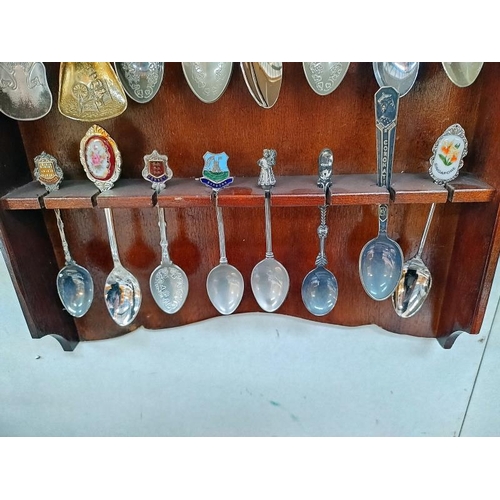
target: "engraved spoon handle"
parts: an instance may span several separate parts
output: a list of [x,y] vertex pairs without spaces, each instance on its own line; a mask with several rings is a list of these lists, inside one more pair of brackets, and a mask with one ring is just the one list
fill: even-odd
[[326,223],[327,205],[319,206],[320,212],[320,224],[318,227],[317,232],[319,239],[320,246],[320,250],[315,262],[315,266],[321,266],[325,267],[327,264],[327,260],[324,249],[325,245],[325,240],[328,233],[328,227]]
[[224,223],[223,219],[222,208],[218,204],[217,192],[215,196],[216,198],[216,210],[218,230],[219,241],[220,255],[220,264],[227,264],[226,252],[225,245],[225,238]]
[[272,250],[272,237],[271,218],[270,195],[271,197],[270,191],[266,189],[265,194],[265,219],[266,241],[266,258],[275,258]]
[[115,266],[121,265],[120,259],[119,257],[117,243],[115,233],[113,220],[112,213],[110,208],[104,208],[106,218],[107,228],[110,246],[113,261]]
[[436,205],[434,202],[431,206],[430,210],[421,240],[419,246],[416,256],[417,258],[421,258],[421,257],[428,234],[433,217]]
[[60,209],[53,209],[56,216],[58,229],[60,234],[62,244],[65,260],[65,264],[68,265],[74,262],[71,256],[65,234],[64,228],[64,224],[61,217]]
[[157,205],[158,215],[158,224],[160,231],[160,245],[162,250],[161,259],[161,265],[171,265],[172,263],[169,255],[168,248],[168,243],[166,229],[166,225],[164,208]]

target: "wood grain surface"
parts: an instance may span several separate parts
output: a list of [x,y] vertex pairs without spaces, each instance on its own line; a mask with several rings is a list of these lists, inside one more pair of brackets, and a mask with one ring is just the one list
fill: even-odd
[[[421,311],[410,320],[396,316],[390,300],[375,302],[364,293],[358,274],[359,253],[366,242],[377,235],[377,204],[389,201],[389,193],[375,185],[376,158],[373,96],[377,89],[371,63],[352,63],[342,84],[326,98],[313,93],[305,79],[301,63],[284,63],[283,86],[277,103],[271,110],[258,107],[248,92],[237,62],[227,92],[214,104],[204,104],[195,97],[184,78],[180,63],[166,63],[163,85],[154,100],[144,105],[129,101],[127,110],[119,117],[98,123],[114,138],[122,155],[122,179],[113,191],[95,196],[95,208],[84,208],[77,200],[65,206],[63,216],[73,257],[93,274],[96,296],[87,316],[73,320],[80,340],[93,340],[120,335],[143,325],[152,329],[182,325],[218,315],[205,292],[206,277],[219,260],[216,214],[210,192],[196,180],[202,173],[204,152],[227,152],[230,171],[237,181],[218,197],[224,213],[227,258],[244,275],[245,293],[237,313],[259,310],[250,288],[250,271],[265,256],[264,196],[254,183],[259,173],[258,161],[264,148],[276,148],[278,155],[274,170],[277,180],[272,199],[273,247],[276,258],[288,269],[291,281],[290,294],[278,313],[341,325],[377,324],[388,331],[427,337],[445,336],[457,329],[478,333],[482,322],[500,246],[497,217],[499,202],[500,173],[497,167],[500,160],[500,95],[495,91],[500,81],[500,64],[487,63],[471,88],[457,88],[446,76],[440,63],[422,63],[416,85],[400,102],[394,163],[393,198],[390,208],[388,232],[400,244],[407,259],[416,253],[431,203],[438,203],[423,256],[433,275],[433,288]],[[67,181],[87,180],[79,159],[79,142],[92,123],[72,121],[59,114],[56,105],[43,120],[16,123],[6,118],[0,118],[2,135],[21,137],[23,150],[14,155],[0,152],[6,177],[0,179],[0,195],[29,182],[35,156],[44,151],[57,157]],[[313,268],[318,249],[319,206],[325,197],[315,186],[318,156],[325,146],[335,151],[334,178],[328,212],[329,234],[325,245],[329,268],[337,277],[339,288],[338,304],[328,316],[317,318],[307,312],[301,300],[300,289],[303,278]],[[112,206],[122,264],[138,278],[143,294],[142,308],[132,326],[122,328],[113,323],[102,300],[105,278],[113,267],[102,209]],[[191,289],[183,309],[169,317],[158,308],[149,291],[149,276],[161,260],[156,202],[165,207],[171,259],[187,273]],[[460,174],[464,180],[453,184],[449,192],[426,182],[428,163],[436,139],[454,122],[464,126],[470,149]],[[141,176],[144,155],[155,149],[168,156],[174,176],[169,187],[157,196]],[[55,254],[56,261],[49,271],[41,266],[40,273],[51,274],[65,263],[54,217],[50,210],[23,211]],[[28,272],[12,249],[13,276],[28,284],[37,268],[32,264]],[[57,96],[59,64],[46,63],[52,95]],[[8,243],[20,238],[14,222],[3,227],[3,238]],[[62,307],[53,293],[45,299],[47,316]],[[59,334],[71,337],[71,327],[61,322]],[[2,204],[3,217],[15,218],[14,211]],[[119,184],[133,191],[120,196]],[[55,207],[57,197],[49,196],[49,207]]]

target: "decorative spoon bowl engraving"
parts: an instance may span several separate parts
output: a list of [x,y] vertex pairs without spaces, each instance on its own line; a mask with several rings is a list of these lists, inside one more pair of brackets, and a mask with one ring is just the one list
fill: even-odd
[[161,86],[163,80],[164,70],[164,62],[115,62],[114,65],[116,72],[122,84],[125,91],[130,98],[141,104],[150,102],[158,92]]
[[46,73],[45,66],[40,62],[0,62],[0,111],[7,116],[16,120],[25,121],[37,120],[47,115],[51,109],[53,101],[46,77]]
[[[158,219],[158,224],[160,231],[161,260],[160,265],[154,269],[150,277],[150,288],[152,296],[159,307],[168,314],[173,314],[179,311],[185,303],[188,294],[189,288],[188,278],[183,270],[172,262],[168,250],[168,245],[167,232],[164,209],[157,203]],[[168,156],[159,154],[155,149],[151,154],[144,156],[144,167],[141,175],[148,181],[152,183],[152,187],[158,195],[165,187],[166,183],[172,178],[173,173],[168,164]]]
[[349,62],[303,62],[303,67],[306,78],[313,91],[322,96],[329,95],[339,86],[346,74],[350,64]]
[[231,77],[233,62],[182,62],[182,67],[187,83],[195,95],[204,103],[212,103],[217,101],[224,93],[229,83]]
[[127,107],[127,99],[124,89],[109,62],[62,62],[60,68],[58,105],[60,113],[71,119],[82,121],[96,121],[109,119],[117,116],[124,112]]

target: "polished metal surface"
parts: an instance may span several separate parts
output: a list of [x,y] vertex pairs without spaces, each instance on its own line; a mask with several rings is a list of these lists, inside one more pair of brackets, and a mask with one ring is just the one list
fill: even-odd
[[82,121],[99,121],[109,119],[120,115],[127,107],[127,98],[122,85],[109,62],[62,62],[60,67],[58,103],[59,111],[65,116],[72,119]]
[[255,298],[260,307],[267,312],[274,312],[282,305],[288,294],[290,283],[288,272],[282,264],[275,259],[272,249],[271,214],[271,209],[270,200],[272,187],[276,182],[273,170],[276,160],[276,151],[272,149],[265,149],[263,158],[258,161],[258,164],[261,168],[258,184],[264,189],[265,195],[266,249],[266,253],[265,258],[256,265],[252,271],[251,278],[251,287]]
[[182,68],[186,79],[189,86],[195,95],[204,103],[214,103],[222,96],[228,85],[231,77],[233,64],[232,62],[182,62]]
[[88,270],[76,263],[71,257],[64,230],[64,225],[58,208],[54,210],[56,216],[65,258],[65,265],[59,272],[57,276],[56,285],[59,297],[64,307],[68,313],[75,317],[83,317],[89,309],[92,303],[94,294],[94,287],[92,278]]
[[[189,287],[188,279],[184,271],[178,266],[172,262],[168,250],[168,242],[164,208],[157,204],[158,220],[158,224],[160,232],[161,261],[159,266],[154,269],[150,277],[150,288],[152,296],[159,307],[168,314],[173,314],[177,312],[182,308],[188,295]],[[144,167],[142,171],[142,175],[151,185],[158,195],[165,188],[166,184],[172,177],[173,173],[168,164],[168,157],[159,153],[155,150],[150,154],[144,156]]]
[[[104,290],[105,304],[112,319],[120,326],[126,326],[134,320],[138,313],[142,300],[142,294],[138,280],[122,265],[119,256],[111,208],[104,208],[110,246],[114,267],[106,279]],[[121,155],[115,142],[104,129],[94,124],[80,142],[80,161],[89,179],[97,186],[100,191],[106,191],[112,188],[121,173]]]
[[303,68],[307,81],[314,92],[322,96],[328,95],[334,91],[340,85],[346,74],[350,64],[349,62],[303,62]]
[[[332,272],[326,269],[327,261],[326,255],[324,250],[326,237],[328,233],[328,227],[326,223],[327,206],[326,204],[320,207],[321,220],[317,232],[319,238],[320,250],[315,262],[316,267],[307,274],[303,281],[301,288],[301,297],[306,308],[312,315],[321,316],[328,314],[334,307],[337,301],[338,293],[338,284],[336,278]],[[322,187],[325,193],[325,204],[328,189],[331,184],[331,178],[333,171],[333,152],[326,148],[320,153],[318,161],[318,168],[319,176],[317,184]]]
[[119,326],[127,326],[134,320],[138,313],[142,302],[142,294],[138,280],[121,264],[119,256],[111,209],[106,208],[104,209],[106,220],[109,240],[114,266],[106,280],[104,290],[104,297],[106,306],[111,317]]
[[127,95],[136,102],[143,104],[149,102],[153,99],[160,89],[164,74],[164,62],[115,62],[114,67],[117,75],[120,80]]
[[[360,254],[359,263],[359,271],[362,285],[366,293],[373,299],[378,301],[387,299],[394,291],[401,276],[403,261],[403,254],[399,244],[387,236],[388,206],[384,204],[378,206],[379,224],[378,236],[365,244]],[[393,87],[382,87],[375,93],[375,112],[377,132],[376,136],[377,144],[377,185],[389,188],[391,180],[399,98],[398,92]]]
[[393,87],[398,91],[400,97],[405,96],[412,88],[417,78],[419,67],[419,62],[373,62],[373,69],[376,80],[380,87],[388,86]]
[[164,209],[157,205],[160,233],[161,237],[160,244],[162,251],[161,263],[152,273],[150,277],[150,288],[152,296],[159,307],[168,314],[173,314],[179,311],[185,303],[189,289],[188,279],[185,273],[180,267],[173,263],[169,256]]
[[423,250],[432,220],[436,205],[432,204],[418,250],[415,256],[404,263],[401,277],[392,296],[393,304],[395,311],[400,317],[407,318],[414,316],[422,307],[431,289],[432,283],[432,277],[430,271],[421,258]]
[[268,109],[274,106],[279,96],[282,82],[283,68],[281,62],[248,62],[246,63],[241,63],[241,67],[245,81],[250,92],[256,102],[262,107]]
[[451,81],[458,87],[466,87],[474,83],[477,78],[478,77],[484,63],[482,62],[443,62],[442,64],[445,72]]
[[[75,262],[71,256],[64,229],[64,224],[59,209],[54,209],[55,213],[65,259],[65,266],[59,271],[56,282],[57,291],[61,301],[66,311],[74,317],[83,317],[89,309],[93,301],[94,291],[93,281],[89,271]],[[43,152],[34,159],[35,166],[34,177],[50,192],[58,190],[63,178],[63,171],[59,166],[56,158],[49,154]]]
[[240,66],[244,80],[246,84],[250,94],[254,99],[259,106],[265,107],[262,96],[260,95],[255,82],[255,78],[251,64],[252,63],[246,62],[241,62]]
[[242,299],[244,291],[244,281],[240,272],[233,266],[229,264],[226,256],[224,224],[222,210],[218,203],[218,191],[233,182],[227,163],[229,158],[225,152],[219,153],[212,153],[208,151],[203,155],[204,161],[203,174],[200,180],[203,184],[211,188],[215,202],[220,253],[219,264],[211,270],[207,277],[206,286],[208,296],[212,304],[220,314],[227,315],[232,314],[238,307]]
[[53,101],[49,86],[47,80],[45,67],[42,62],[0,62],[0,111],[7,116],[16,120],[25,121],[37,120],[47,115],[51,109]]

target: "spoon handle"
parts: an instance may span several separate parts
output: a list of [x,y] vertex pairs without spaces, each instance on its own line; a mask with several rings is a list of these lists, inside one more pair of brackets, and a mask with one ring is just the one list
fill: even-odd
[[60,209],[54,209],[57,221],[57,225],[59,230],[65,259],[65,264],[68,265],[74,262],[71,256],[65,234],[64,228],[64,224],[61,217]]
[[422,254],[427,237],[433,217],[436,205],[434,202],[431,206],[430,210],[421,240],[419,246],[416,256],[417,258],[421,258],[421,254]]
[[121,264],[119,257],[117,243],[115,233],[113,220],[112,213],[110,208],[104,208],[107,226],[109,240],[112,257],[115,266]]
[[159,225],[161,239],[160,240],[160,244],[162,251],[161,260],[161,264],[164,265],[164,264],[171,265],[172,263],[169,255],[168,248],[168,243],[166,231],[166,224],[165,217],[164,208],[157,205],[158,215],[158,227]]
[[377,185],[383,187],[389,188],[391,184],[391,180],[393,167],[394,149],[396,133],[397,118],[399,102],[399,93],[392,87],[381,87],[375,94],[376,139],[377,157]]
[[321,266],[325,267],[328,264],[324,249],[325,245],[325,240],[328,233],[328,227],[326,223],[327,205],[319,206],[321,216],[320,225],[318,226],[317,233],[319,238],[320,246],[320,250],[315,262],[315,266]]
[[272,237],[271,218],[271,214],[270,199],[271,195],[269,190],[265,190],[265,216],[266,238],[266,258],[275,258],[272,250]]
[[217,192],[215,196],[216,200],[216,210],[218,229],[219,242],[220,254],[220,264],[225,264],[229,261],[227,261],[225,245],[225,238],[224,223],[223,219],[222,208],[218,204]]
[[378,206],[379,224],[379,235],[382,234],[387,234],[387,230],[388,210],[388,205],[384,204]]

